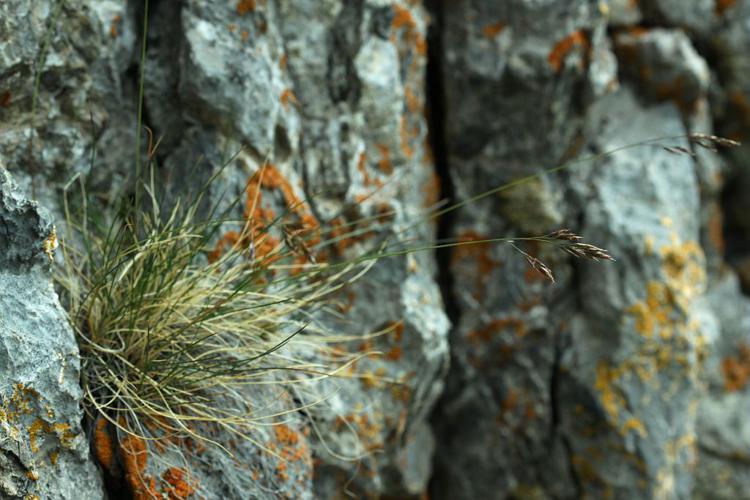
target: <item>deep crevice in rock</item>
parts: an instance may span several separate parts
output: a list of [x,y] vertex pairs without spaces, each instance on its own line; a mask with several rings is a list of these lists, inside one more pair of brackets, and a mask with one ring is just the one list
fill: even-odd
[[557,336],[554,349],[554,358],[550,373],[549,383],[550,409],[550,433],[549,437],[550,449],[554,448],[554,440],[558,438],[564,449],[569,473],[576,491],[575,498],[581,498],[584,488],[573,463],[573,458],[574,452],[568,437],[564,433],[560,432],[561,422],[561,413],[560,387],[562,372],[562,358],[564,347],[563,343],[565,338],[565,334]]
[[[429,143],[433,153],[435,169],[440,181],[441,191],[441,199],[455,204],[455,191],[450,173],[449,157],[445,129],[445,101],[442,70],[442,36],[443,16],[441,0],[427,0],[426,5],[432,21],[428,34],[428,56],[426,78],[427,118]],[[438,268],[437,280],[441,291],[445,310],[453,325],[457,324],[460,312],[453,297],[454,277],[451,272],[450,265],[453,252],[451,248],[442,248],[435,251]],[[444,241],[452,237],[456,212],[448,212],[439,218],[437,228],[437,241]]]

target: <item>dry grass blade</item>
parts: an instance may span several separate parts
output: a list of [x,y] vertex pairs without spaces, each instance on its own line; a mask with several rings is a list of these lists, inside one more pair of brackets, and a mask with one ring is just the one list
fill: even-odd
[[531,268],[539,272],[552,283],[556,281],[551,270],[547,265],[537,258],[520,249],[515,243],[517,241],[531,241],[551,245],[575,257],[595,261],[616,261],[606,250],[596,246],[582,242],[582,237],[568,229],[561,229],[543,236],[538,237],[518,238],[509,241],[513,248],[522,254]]
[[[284,226],[289,242],[277,246],[261,257],[254,254],[268,234],[247,223],[234,244],[214,260],[207,257],[224,218],[207,221],[196,220],[201,196],[188,206],[176,202],[170,211],[163,210],[153,185],[142,187],[150,207],[139,211],[137,229],[126,214],[103,224],[84,209],[77,221],[66,204],[68,236],[63,242],[64,268],[56,278],[81,348],[85,409],[92,419],[106,419],[123,434],[147,441],[196,439],[221,446],[214,438],[218,429],[251,441],[259,424],[296,408],[261,410],[247,402],[247,388],[274,385],[281,387],[335,375],[356,356],[341,356],[336,362],[321,363],[314,351],[324,352],[337,338],[317,321],[315,312],[333,293],[366,271],[374,262],[360,262],[332,267],[316,263],[299,230]],[[299,253],[309,254],[303,273],[278,273],[279,268],[292,268]],[[290,348],[299,338],[307,353]]]

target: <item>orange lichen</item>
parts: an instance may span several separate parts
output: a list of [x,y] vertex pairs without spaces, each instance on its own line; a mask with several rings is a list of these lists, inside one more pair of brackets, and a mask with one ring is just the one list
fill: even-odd
[[394,15],[392,21],[392,28],[395,30],[405,28],[412,30],[416,28],[417,26],[413,16],[409,10],[396,4],[393,7]]
[[391,395],[395,401],[399,401],[404,403],[408,403],[411,398],[411,390],[408,386],[404,384],[405,385],[391,385]]
[[[393,5],[392,9],[394,13],[391,26],[393,31],[402,31],[405,42],[415,48],[416,54],[423,57],[427,54],[427,44],[424,36],[420,33],[419,28],[412,14],[408,9],[398,5]],[[391,38],[395,43],[396,39],[395,33]],[[412,67],[415,67],[414,62],[413,60]]]
[[392,322],[388,328],[392,328],[393,333],[393,337],[396,342],[400,342],[402,340],[404,331],[404,324],[403,320],[396,322]]
[[219,259],[227,247],[231,247],[237,244],[240,238],[239,232],[233,231],[229,231],[220,238],[217,242],[214,248],[208,255],[208,261],[212,263]]
[[537,412],[533,405],[534,404],[528,403],[525,408],[524,412],[524,416],[528,421],[537,417]]
[[250,12],[254,12],[256,8],[256,0],[239,0],[236,9],[238,14],[242,16]]
[[414,42],[415,46],[416,54],[422,57],[426,56],[428,48],[427,43],[424,37],[420,35],[417,35]]
[[375,421],[371,421],[367,414],[352,414],[343,416],[337,416],[335,423],[336,427],[352,427],[360,438],[362,446],[368,451],[373,451],[382,448],[380,441],[380,434],[383,428]]
[[115,15],[112,20],[110,26],[109,34],[112,39],[116,39],[118,36],[118,28],[123,18],[119,15]]
[[295,194],[290,182],[283,175],[273,164],[266,164],[262,177],[262,182],[263,186],[272,189],[280,189],[286,202],[287,206],[294,210],[300,210],[302,207],[301,201]]
[[422,108],[422,104],[420,99],[414,91],[411,88],[407,87],[404,90],[404,94],[406,105],[408,111],[415,114],[419,112]]
[[387,373],[385,367],[380,367],[373,371],[363,373],[360,377],[360,381],[362,385],[365,389],[369,389],[382,387],[383,383],[382,379]]
[[689,93],[690,86],[685,77],[681,74],[672,81],[660,83],[655,90],[656,96],[658,100],[668,100],[673,102],[679,109],[685,113],[691,113],[695,111],[698,104],[697,98]]
[[135,500],[145,500],[159,497],[155,487],[155,480],[144,474],[148,458],[146,444],[144,440],[133,435],[127,435],[120,442],[120,458],[123,466],[125,479]]
[[1,94],[0,95],[0,107],[6,108],[10,106],[12,99],[12,95],[10,91],[7,90]]
[[285,70],[288,64],[288,57],[286,53],[284,53],[280,58],[279,63],[279,67],[281,70]]
[[526,325],[522,320],[515,318],[506,318],[494,320],[478,330],[474,330],[468,333],[468,339],[472,342],[487,342],[494,338],[499,333],[509,328],[512,328],[517,337],[523,337],[526,333]]
[[711,211],[707,226],[708,234],[708,240],[714,248],[720,252],[723,252],[725,248],[725,243],[723,227],[723,214],[720,205],[714,205],[711,210]]
[[563,63],[566,57],[577,47],[583,49],[588,50],[590,44],[587,35],[582,31],[579,30],[574,32],[557,42],[548,56],[548,62],[555,72],[559,72],[562,68]]
[[538,270],[528,266],[524,272],[524,278],[525,282],[529,283],[540,282],[547,282],[548,278],[544,274]]
[[667,278],[666,282],[675,299],[675,303],[684,310],[688,309],[690,299],[700,294],[706,279],[706,275],[704,267],[704,255],[700,244],[694,241],[680,242],[674,234],[671,243],[662,247],[660,251],[663,263],[662,269]]
[[375,146],[380,153],[381,158],[378,162],[378,167],[381,171],[387,175],[392,174],[393,170],[393,165],[390,158],[390,152],[389,148],[385,145],[381,144],[376,144]]
[[385,355],[385,359],[392,361],[398,361],[401,359],[402,355],[402,349],[398,346],[393,346]]
[[274,433],[277,440],[284,445],[288,446],[295,445],[299,443],[299,433],[291,429],[288,425],[282,424],[278,424],[274,426]]
[[482,28],[482,32],[485,37],[489,39],[493,39],[499,34],[506,28],[506,24],[502,22],[497,22],[485,26]]
[[174,467],[169,468],[163,473],[162,478],[165,483],[169,485],[164,493],[168,495],[169,500],[182,500],[186,499],[195,493],[196,490],[195,483],[191,480],[186,479],[186,473],[184,469]]
[[736,0],[715,0],[715,10],[717,15],[721,15],[725,13],[729,9],[736,5]]
[[630,35],[634,37],[641,37],[645,35],[651,31],[650,28],[643,26],[633,26],[626,28],[626,32]]
[[281,257],[276,254],[271,256],[278,247],[280,240],[270,235],[266,227],[274,222],[275,216],[273,210],[263,207],[263,197],[262,188],[281,191],[285,203],[298,218],[304,232],[313,235],[305,241],[311,245],[317,244],[319,240],[319,224],[313,215],[309,213],[305,204],[295,194],[291,184],[273,164],[266,164],[261,170],[250,178],[245,189],[246,198],[244,214],[247,224],[242,237],[235,232],[230,231],[223,236],[209,255],[209,260],[213,262],[219,258],[227,246],[237,244],[245,248],[252,244],[255,250],[255,256],[260,260],[265,260],[267,264]]
[[289,476],[287,472],[287,464],[284,462],[280,462],[278,463],[277,463],[275,471],[276,471],[276,475],[279,480],[283,482],[285,482],[289,480]]
[[250,36],[250,34],[248,30],[242,30],[241,34],[241,38],[243,42],[247,42],[249,40]]
[[366,165],[366,154],[363,152],[361,152],[358,159],[357,168],[360,173],[362,177],[364,186],[368,187],[372,185],[372,180],[367,170]]
[[111,471],[114,464],[114,442],[108,428],[108,422],[105,418],[99,417],[96,422],[94,430],[93,444],[95,455],[98,461],[106,470]]
[[491,247],[490,243],[475,243],[489,238],[472,230],[469,230],[462,233],[458,236],[458,241],[467,244],[456,246],[452,256],[452,264],[456,265],[466,260],[472,260],[476,262],[476,274],[474,295],[478,298],[482,289],[491,275],[491,273],[500,263],[491,257]]
[[280,96],[280,100],[284,108],[288,109],[290,101],[292,104],[298,105],[298,101],[294,93],[291,89],[285,89]]
[[506,413],[513,410],[517,405],[519,397],[518,392],[511,389],[508,393],[506,397],[500,402],[500,409],[502,413]]
[[338,218],[330,222],[332,227],[330,234],[332,239],[336,240],[334,244],[336,249],[340,253],[342,253],[349,248],[353,247],[356,243],[357,239],[353,237],[344,237],[349,230],[343,226],[345,223],[342,219]]
[[[275,466],[275,473],[278,480],[283,481],[289,481],[289,470],[293,467],[297,467],[297,473],[305,473],[312,462],[312,456],[309,448],[302,436],[307,434],[304,432],[300,433],[287,425],[278,423],[274,425],[275,440],[266,444],[268,450],[272,452],[281,459]],[[305,465],[301,467],[293,465],[298,462],[303,462]]]
[[745,343],[741,343],[738,347],[738,351],[737,356],[731,356],[722,360],[722,370],[724,377],[724,389],[728,392],[736,392],[744,389],[750,380],[750,347]]
[[[413,137],[418,134],[418,130],[414,130],[410,132],[407,121],[405,116],[402,115],[400,123],[400,142],[401,150],[405,157],[409,159],[413,157],[413,149],[411,146],[410,142]],[[389,174],[391,172],[385,172]]]

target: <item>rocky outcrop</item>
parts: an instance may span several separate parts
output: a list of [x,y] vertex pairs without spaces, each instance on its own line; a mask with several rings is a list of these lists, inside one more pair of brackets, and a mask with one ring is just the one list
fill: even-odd
[[50,238],[54,230],[48,214],[23,196],[6,170],[0,170],[0,332],[0,498],[104,499],[101,479],[89,455],[86,435],[81,428],[82,412],[78,349],[66,316],[52,287],[49,256],[45,254],[45,246],[51,253]]
[[[264,164],[270,173],[258,211],[235,214],[269,220],[287,210],[303,225],[341,227],[362,218],[390,223],[337,242],[336,251],[351,257],[386,236],[399,248],[434,240],[437,227],[424,213],[444,194],[461,201],[496,186],[571,160],[574,165],[463,206],[441,219],[440,235],[465,241],[541,234],[566,226],[613,253],[617,263],[581,262],[543,245],[517,245],[551,266],[558,283],[550,286],[511,246],[484,244],[385,258],[335,300],[340,316],[328,325],[350,337],[344,348],[381,354],[360,359],[342,377],[321,382],[314,393],[251,390],[246,396],[282,413],[320,398],[324,402],[258,434],[256,443],[234,444],[235,460],[216,450],[201,450],[186,477],[180,454],[163,453],[133,464],[151,483],[210,498],[335,498],[346,493],[357,496],[461,498],[574,498],[578,497],[741,498],[750,487],[744,418],[750,375],[745,291],[750,289],[747,146],[716,154],[686,134],[714,132],[748,142],[750,87],[747,0],[482,1],[342,0],[151,0],[147,18],[141,2],[6,0],[0,4],[0,158],[22,188],[18,190],[3,172],[0,221],[0,497],[101,498],[101,476],[122,478],[132,441],[95,470],[81,425],[78,361],[74,339],[50,286],[49,259],[43,252],[52,221],[30,198],[47,207],[60,225],[60,188],[83,173],[102,201],[123,189],[135,165],[142,30],[147,31],[140,149],[155,160],[170,195],[192,190],[222,168],[208,196],[223,208],[247,195],[248,181]],[[624,148],[654,138],[669,138],[658,144]],[[108,435],[92,420],[93,439]]]
[[[552,265],[559,282],[554,286],[539,284],[544,277],[526,269],[512,249],[486,246],[454,250],[450,258],[456,326],[451,335],[452,368],[434,421],[439,439],[433,493],[437,498],[569,498],[573,497],[662,498],[740,494],[744,466],[716,456],[716,415],[721,412],[724,436],[741,435],[741,428],[728,423],[741,416],[740,403],[717,405],[709,401],[726,398],[727,382],[705,385],[707,371],[720,378],[719,364],[743,374],[742,353],[719,348],[737,329],[736,315],[707,299],[717,293],[742,309],[739,290],[722,284],[733,275],[722,263],[724,248],[719,203],[724,162],[710,150],[685,141],[691,132],[711,133],[714,119],[722,123],[714,100],[726,92],[704,52],[709,45],[732,36],[727,28],[744,7],[698,1],[679,8],[666,2],[531,2],[522,0],[496,4],[481,2],[444,3],[439,8],[447,163],[458,198],[469,198],[492,186],[572,160],[577,160],[566,172],[548,174],[526,185],[461,208],[452,231],[457,238],[470,239],[544,233],[562,224],[611,251],[618,261],[612,266],[557,259],[543,248],[525,248]],[[625,149],[613,156],[596,156],[643,140],[669,138],[663,145],[681,147],[687,155],[655,145]],[[725,477],[703,475],[702,463]],[[744,60],[738,51],[727,51],[731,61]]]

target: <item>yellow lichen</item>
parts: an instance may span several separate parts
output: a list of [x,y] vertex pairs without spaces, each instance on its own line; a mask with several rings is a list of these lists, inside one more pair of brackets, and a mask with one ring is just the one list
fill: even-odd
[[54,254],[59,245],[55,226],[53,226],[50,233],[44,241],[43,246],[44,253],[47,255],[50,260],[54,260]]
[[594,387],[598,392],[603,406],[609,417],[615,422],[618,417],[620,408],[624,407],[624,399],[618,389],[614,386],[614,382],[619,378],[621,374],[619,370],[600,360],[597,366]]
[[622,433],[626,434],[631,431],[635,431],[643,438],[647,437],[647,432],[643,423],[639,419],[631,417],[625,421],[621,428]]
[[635,330],[646,337],[653,337],[656,332],[661,330],[670,328],[670,315],[672,310],[671,297],[665,285],[655,281],[651,281],[647,284],[646,293],[646,300],[637,302],[625,310],[634,317],[635,323]]

